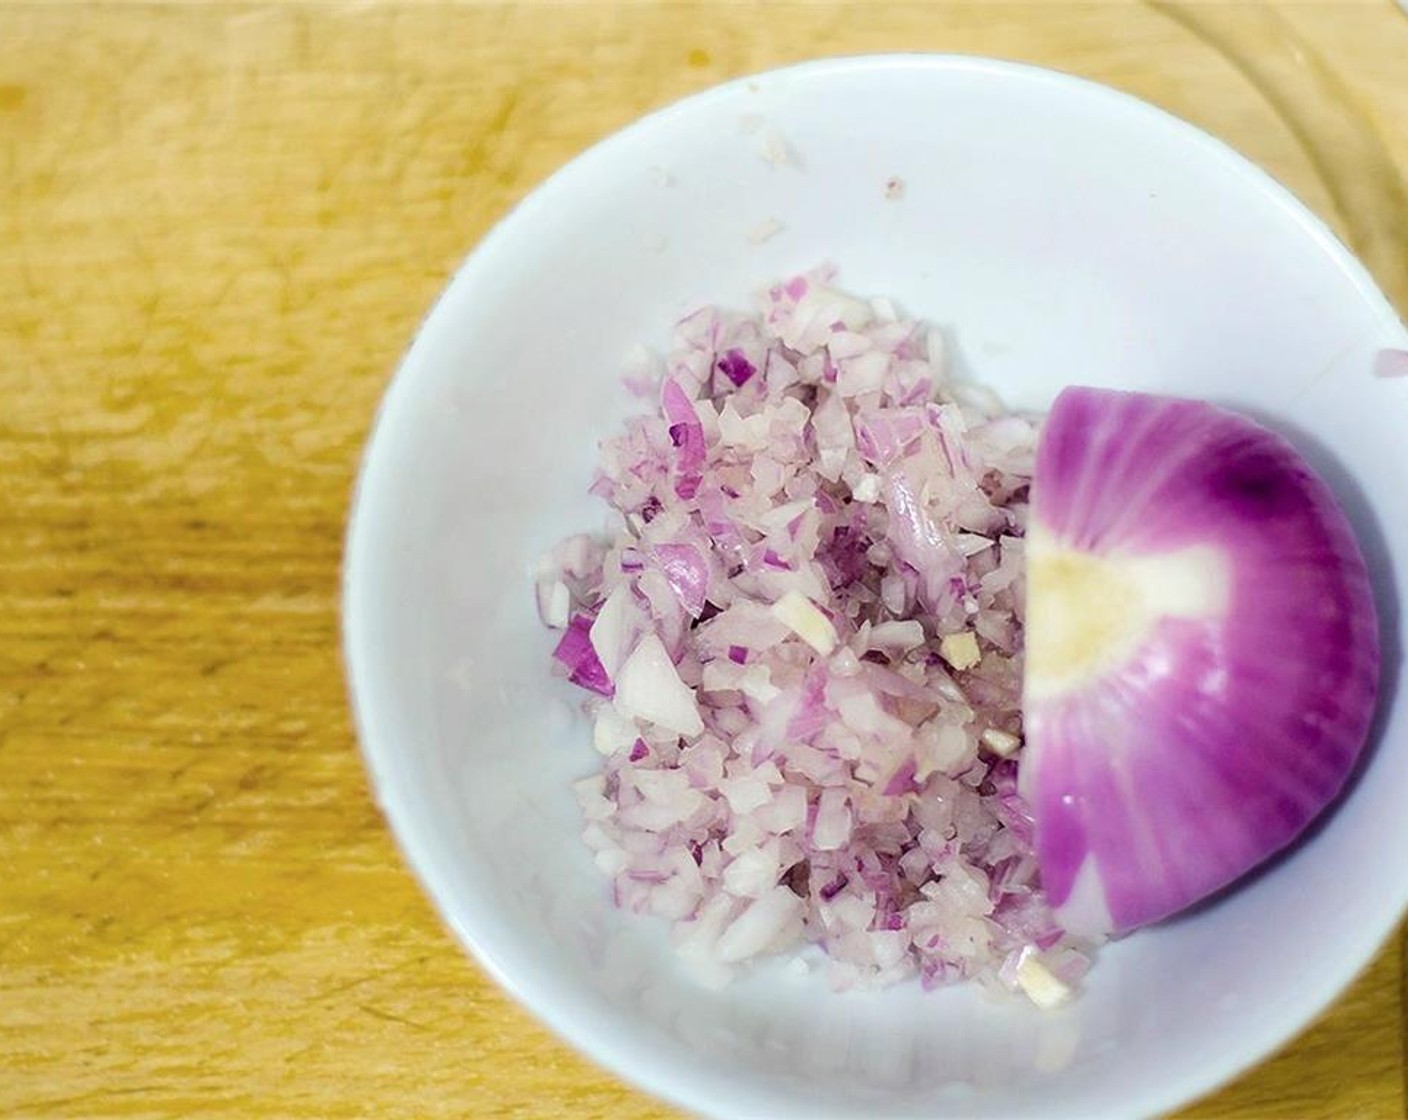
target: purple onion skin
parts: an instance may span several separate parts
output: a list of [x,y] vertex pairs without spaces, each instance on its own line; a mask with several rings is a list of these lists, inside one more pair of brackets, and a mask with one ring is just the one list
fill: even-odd
[[[1101,556],[1145,557],[1203,545],[1223,550],[1231,576],[1226,611],[1219,618],[1162,618],[1123,664],[1064,692],[1028,700],[1022,782],[1035,816],[1037,852],[1048,897],[1070,928],[1124,932],[1175,914],[1231,883],[1295,839],[1340,792],[1365,745],[1377,698],[1380,660],[1377,616],[1368,573],[1350,524],[1329,489],[1286,440],[1243,417],[1201,402],[1075,387],[1060,394],[1042,430],[1032,491],[1032,521],[1063,547]],[[1087,859],[1103,892],[1104,910],[1071,893]]]
[[694,618],[698,618],[702,613],[709,587],[709,572],[707,560],[696,546],[689,544],[674,543],[656,546],[654,557],[685,610]]
[[735,387],[742,387],[756,372],[755,368],[741,351],[737,349],[731,349],[717,362],[718,367]]
[[615,695],[615,687],[598,658],[590,640],[591,618],[580,613],[572,617],[552,655],[567,668],[569,681],[588,690],[609,698]]

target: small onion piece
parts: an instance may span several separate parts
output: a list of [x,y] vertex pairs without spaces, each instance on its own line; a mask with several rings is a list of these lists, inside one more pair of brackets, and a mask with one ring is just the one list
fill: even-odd
[[1403,378],[1408,377],[1408,351],[1393,349],[1384,349],[1377,355],[1374,368],[1376,376],[1382,378]]
[[1379,667],[1378,623],[1367,569],[1349,523],[1327,486],[1286,440],[1245,418],[1202,402],[1073,387],[1060,394],[1041,432],[1034,475],[1029,525],[1023,754],[1019,789],[1033,811],[1043,886],[1062,926],[1077,934],[1121,933],[1175,914],[1227,885],[1294,840],[1342,789],[1364,746],[1376,702]]
[[572,682],[591,691],[607,697],[613,696],[615,691],[613,683],[601,663],[590,641],[591,619],[578,613],[572,617],[554,652],[554,657],[566,667],[569,678]]

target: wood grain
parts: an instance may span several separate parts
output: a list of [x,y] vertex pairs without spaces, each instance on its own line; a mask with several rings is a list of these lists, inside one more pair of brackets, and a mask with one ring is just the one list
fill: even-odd
[[[336,621],[341,535],[358,454],[380,392],[419,320],[459,258],[513,202],[574,153],[649,108],[727,76],[810,56],[897,48],[976,51],[1048,63],[1128,88],[1213,130],[1270,169],[1350,236],[1356,231],[1310,150],[1242,70],[1165,10],[1134,4],[729,4],[597,1],[578,4],[3,5],[0,15],[0,805],[0,1113],[14,1117],[236,1115],[666,1118],[675,1114],[577,1058],[500,994],[454,946],[407,875],[369,798],[347,718]],[[1404,1116],[1401,950],[1396,941],[1316,1025],[1270,1061],[1182,1115],[1202,1118]],[[1408,173],[1408,23],[1389,3],[1284,4],[1283,21],[1336,74],[1392,170]]]

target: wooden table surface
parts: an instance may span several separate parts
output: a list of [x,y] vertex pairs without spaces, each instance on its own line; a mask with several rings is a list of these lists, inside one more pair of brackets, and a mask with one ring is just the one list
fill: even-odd
[[[337,582],[343,526],[360,446],[396,359],[457,261],[513,202],[574,153],[647,109],[728,76],[815,55],[890,49],[961,50],[1028,59],[1096,77],[1160,103],[1220,134],[1281,178],[1355,243],[1400,306],[1407,308],[1408,19],[1388,2],[1256,5],[809,3],[759,5],[591,0],[580,4],[0,5],[0,974],[0,1116],[398,1116],[663,1118],[678,1115],[577,1058],[499,993],[449,939],[403,866],[371,801],[349,724],[338,650]],[[1405,1109],[1401,932],[1333,1008],[1285,1050],[1183,1116],[1401,1118]]]

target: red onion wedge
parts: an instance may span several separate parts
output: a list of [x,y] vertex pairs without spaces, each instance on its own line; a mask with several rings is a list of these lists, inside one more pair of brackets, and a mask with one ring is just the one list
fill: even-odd
[[1348,521],[1327,486],[1283,438],[1242,417],[1205,403],[1086,388],[1063,391],[1043,425],[1035,468],[1029,533],[1023,752],[1019,787],[1033,810],[1043,887],[1064,928],[1084,935],[1127,931],[1179,912],[1233,881],[1291,842],[1341,790],[1364,746],[1376,699],[1379,665],[1377,617],[1366,567]]

